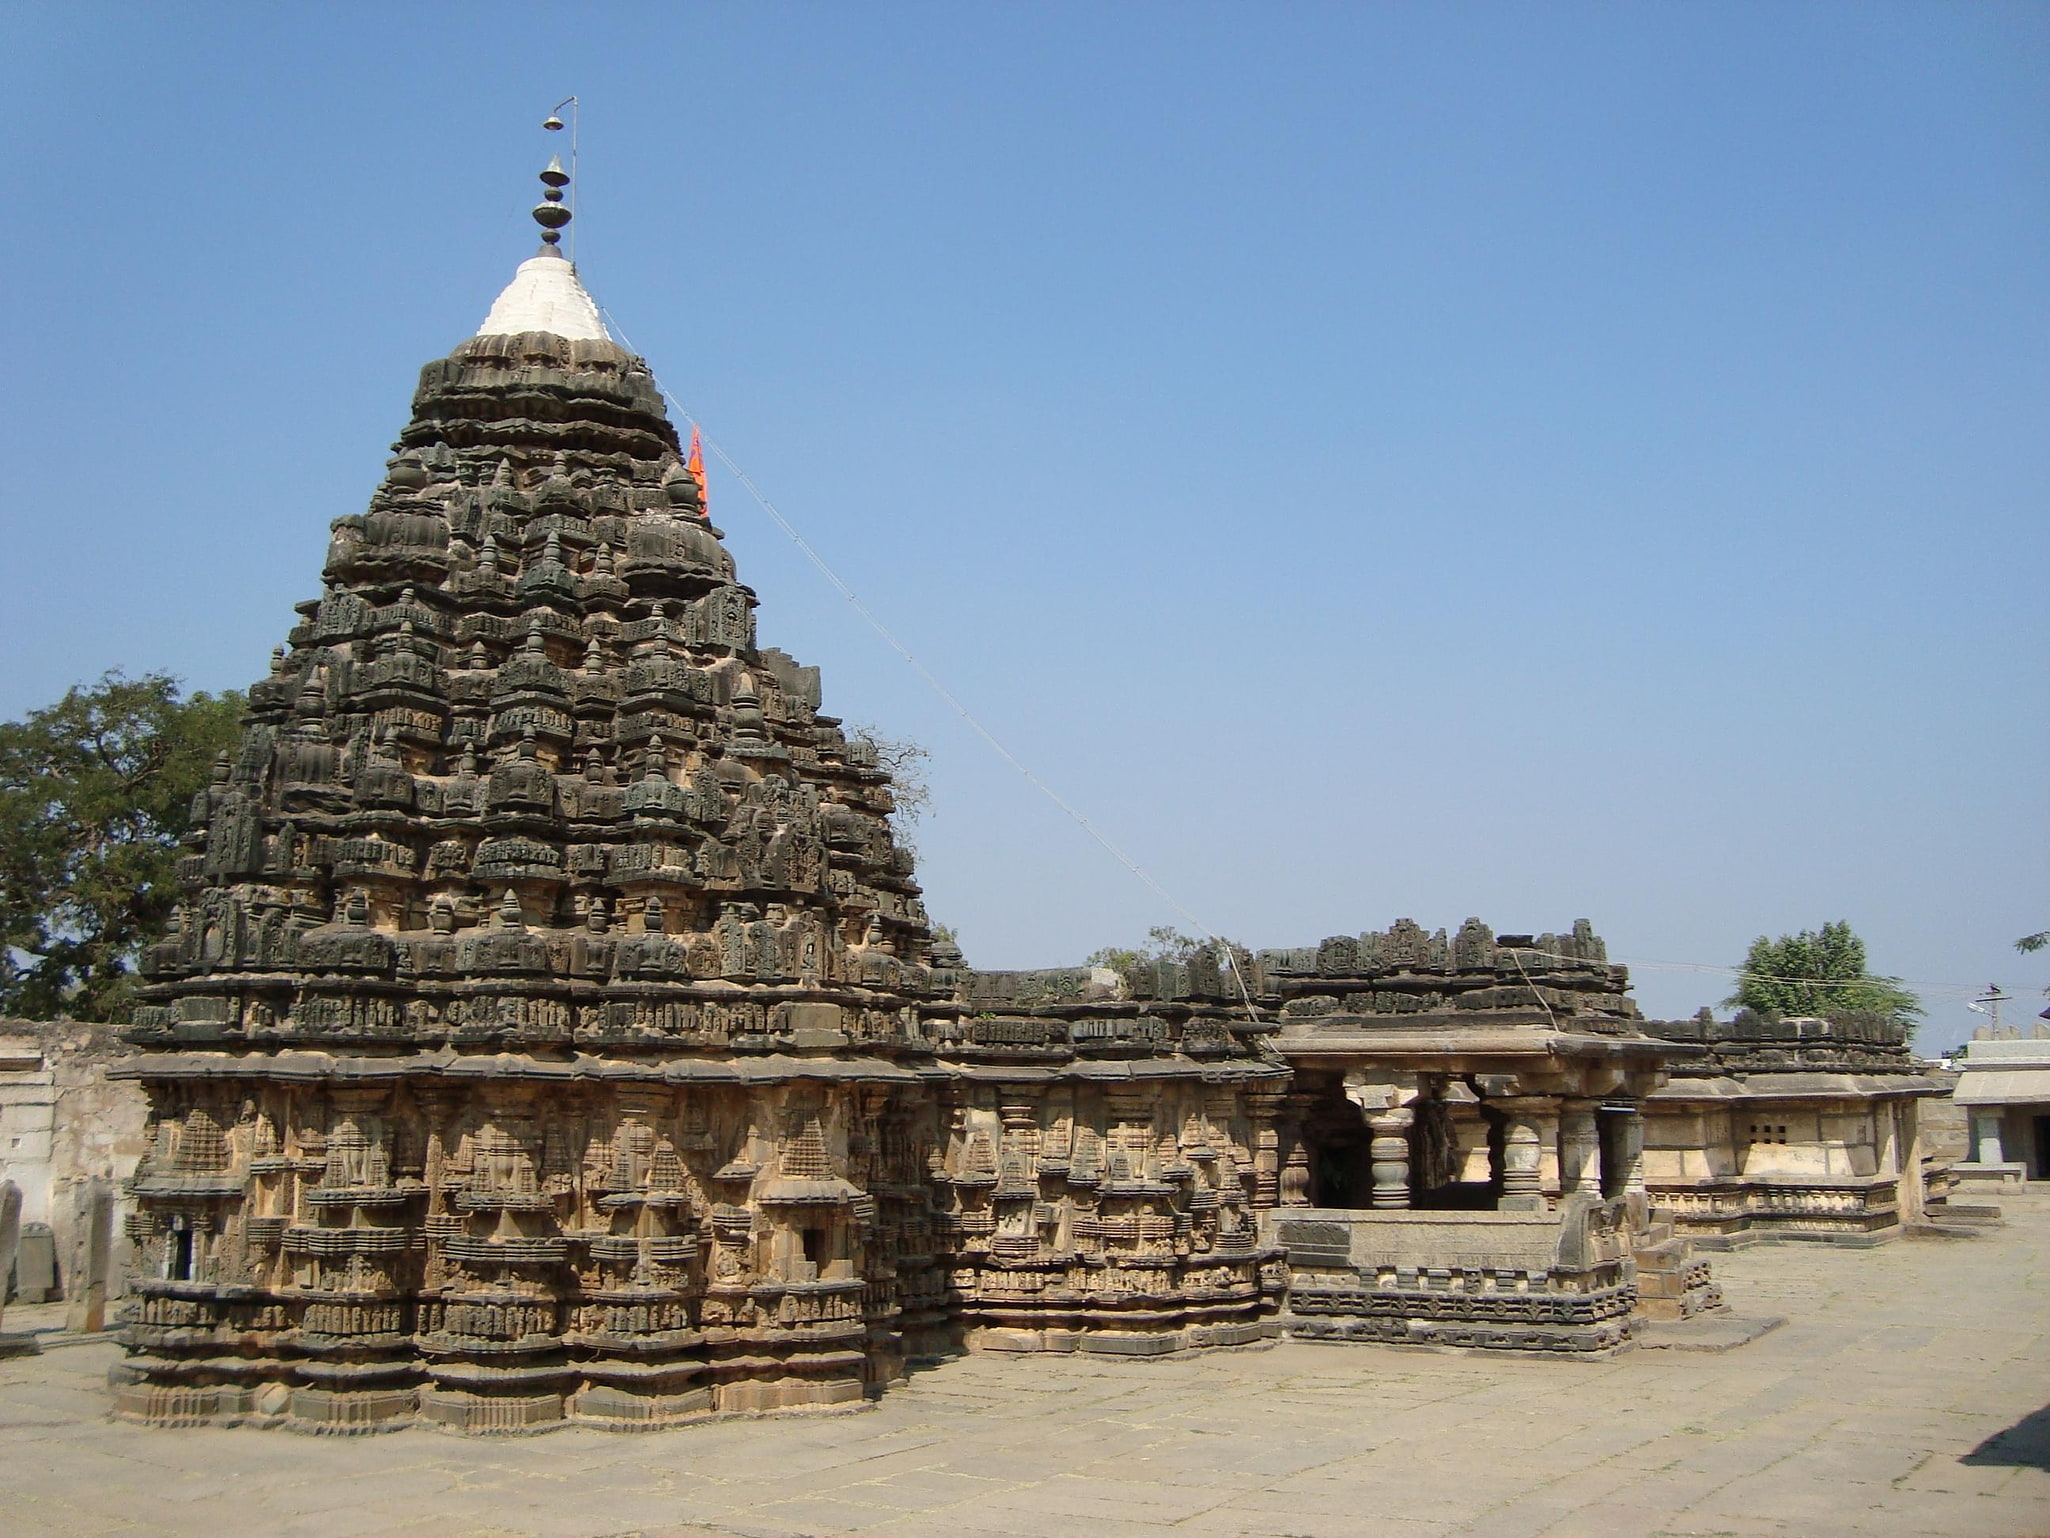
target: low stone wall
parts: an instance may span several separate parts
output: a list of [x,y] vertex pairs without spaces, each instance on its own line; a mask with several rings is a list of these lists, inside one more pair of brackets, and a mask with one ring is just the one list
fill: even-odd
[[1295,1208],[1263,1214],[1263,1233],[1286,1251],[1290,1288],[1280,1325],[1287,1336],[1307,1340],[1421,1344],[1574,1353],[1610,1351],[1632,1339],[1638,1299],[1628,1202],[1575,1195],[1554,1212],[1438,1212]]

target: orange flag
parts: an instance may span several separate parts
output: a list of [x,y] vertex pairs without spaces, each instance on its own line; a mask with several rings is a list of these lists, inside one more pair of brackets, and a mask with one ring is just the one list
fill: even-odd
[[696,478],[700,488],[701,502],[705,516],[709,518],[709,501],[700,430],[694,422],[686,469]]

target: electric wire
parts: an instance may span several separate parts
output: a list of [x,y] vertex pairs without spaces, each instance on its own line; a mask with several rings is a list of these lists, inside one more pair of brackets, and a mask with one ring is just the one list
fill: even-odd
[[[890,629],[784,515],[687,406],[663,386],[650,367],[650,375],[663,399],[698,432],[702,441],[770,519],[865,622],[992,750],[1070,819],[1117,862],[1215,946],[1222,964],[1231,972],[1249,1016],[1258,1018],[1233,945],[1214,931],[1082,812],[1039,776],[1007,746]],[[1650,969],[1696,971],[1823,988],[1861,987],[1877,979],[1818,979],[1757,974],[1740,967],[1703,963],[1626,959],[1617,964]],[[1926,993],[1970,999],[1981,990],[1958,985],[1887,979]],[[623,345],[638,353],[614,317],[601,307],[602,316]],[[1548,952],[1532,952],[1552,960],[1575,961],[1582,959]]]
[[[665,401],[696,430],[705,445],[783,533],[856,612],[985,743],[1139,881],[1214,944],[1221,961],[1233,977],[1250,1018],[1258,1018],[1233,947],[1110,838],[1090,818],[1050,786],[984,724],[875,613],[791,523],[686,405],[664,387],[650,368],[650,376]],[[600,311],[625,346],[637,352],[609,312]]]

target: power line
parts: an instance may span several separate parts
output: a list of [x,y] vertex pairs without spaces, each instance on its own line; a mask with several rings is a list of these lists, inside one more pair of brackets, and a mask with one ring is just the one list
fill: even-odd
[[[784,515],[693,413],[650,370],[650,376],[664,400],[698,432],[703,442],[793,544],[869,626],[996,753],[1132,875],[1218,947],[1218,951],[1234,977],[1249,1015],[1253,1007],[1248,987],[1232,954],[1234,948],[1103,832],[1088,816],[1059,794],[989,730],[895,633],[886,625]],[[1968,998],[1980,991],[1973,987],[1900,979],[1816,979],[1753,973],[1744,968],[1717,964],[1624,958],[1619,964],[1637,968],[1695,971],[1824,988],[1851,988],[1885,980],[1926,993]],[[601,308],[605,321],[629,350],[638,352],[610,312]],[[1551,959],[1572,961],[1583,959],[1539,952]]]
[[[1090,818],[1052,788],[981,722],[943,682],[894,634],[789,521],[744,470],[681,401],[660,384],[650,368],[650,375],[665,400],[695,429],[722,464],[749,493],[768,516],[863,619],[979,737],[1103,849],[1165,903],[1218,947],[1218,953],[1234,979],[1250,1017],[1254,1013],[1250,993],[1230,945],[1110,838]],[[629,350],[634,349],[622,330],[606,311],[606,317]]]

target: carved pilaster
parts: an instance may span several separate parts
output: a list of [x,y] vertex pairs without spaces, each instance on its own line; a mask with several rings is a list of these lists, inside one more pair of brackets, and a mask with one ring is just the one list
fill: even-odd
[[1644,1117],[1635,1103],[1625,1106],[1613,1106],[1604,1111],[1611,1119],[1611,1138],[1605,1149],[1606,1155],[1613,1158],[1614,1167],[1610,1168],[1605,1158],[1603,1173],[1604,1195],[1644,1198],[1647,1190],[1644,1168]]
[[1278,1180],[1278,1205],[1282,1207],[1302,1207],[1311,1205],[1310,1188],[1312,1175],[1307,1144],[1302,1135],[1303,1125],[1314,1103],[1311,1096],[1292,1094],[1285,1097],[1285,1112],[1281,1122],[1280,1133],[1283,1151],[1283,1161]]

